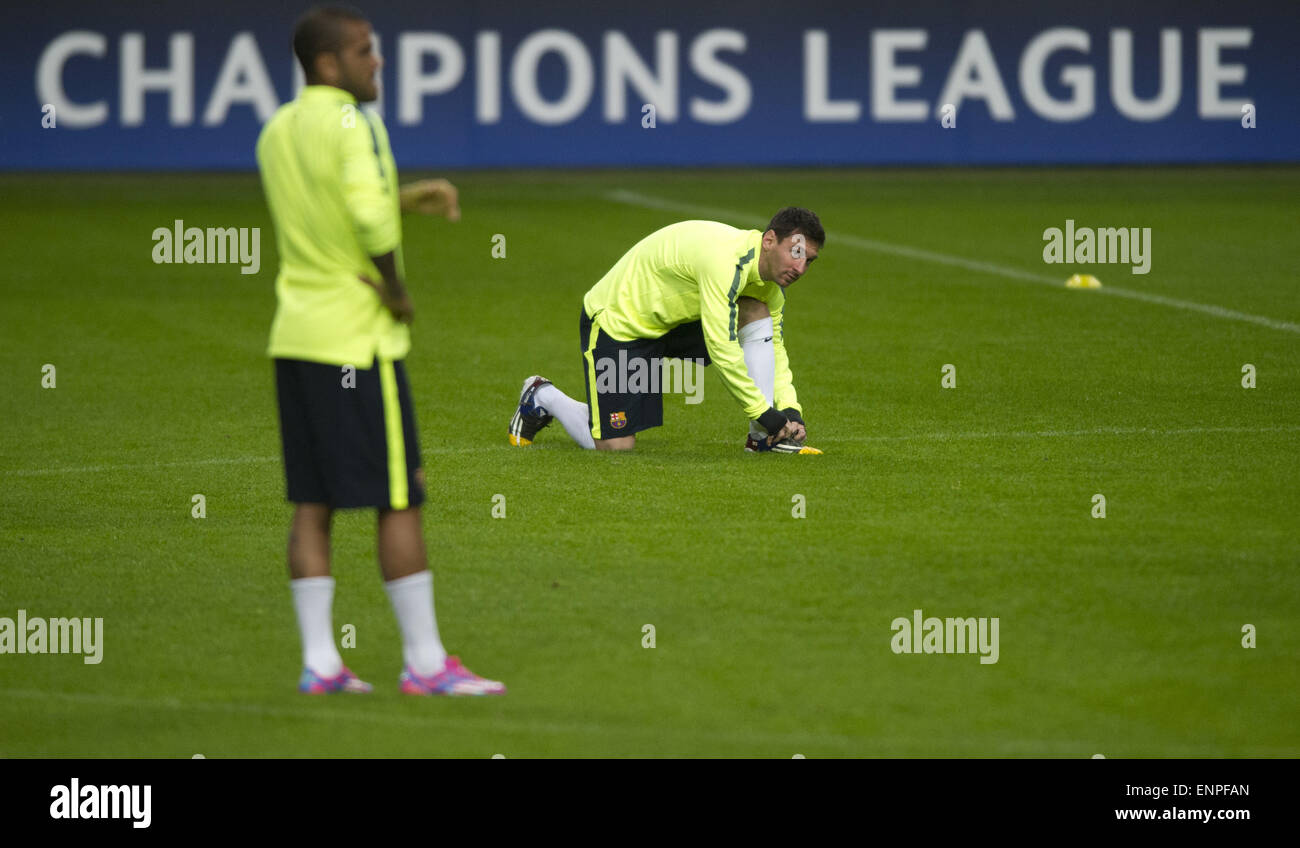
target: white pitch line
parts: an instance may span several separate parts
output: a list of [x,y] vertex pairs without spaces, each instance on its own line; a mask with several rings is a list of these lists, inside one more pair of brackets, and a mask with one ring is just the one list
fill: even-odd
[[901,441],[924,440],[942,441],[982,439],[1050,438],[1102,436],[1112,435],[1121,436],[1131,435],[1163,437],[1181,435],[1291,433],[1300,432],[1300,425],[1284,425],[1272,427],[1203,427],[1164,429],[1141,427],[1106,427],[1076,430],[1012,431],[1000,432],[930,433],[855,437],[851,439],[838,439],[822,440],[828,443],[851,443],[867,441]]
[[[828,240],[865,250],[909,258],[1019,280],[1064,288],[1062,281],[1058,278],[991,263],[839,233],[828,232]],[[1100,289],[1100,293],[1183,310],[1197,312],[1219,318],[1255,324],[1277,330],[1300,334],[1300,324],[1279,320],[1215,306],[1119,287],[1108,283]],[[604,195],[607,199],[624,204],[709,217],[722,220],[743,221],[757,228],[767,221],[745,213],[714,207],[683,203],[624,190],[615,190]]]
[[138,470],[150,470],[169,467],[186,467],[198,465],[228,465],[280,461],[280,456],[273,457],[243,457],[196,459],[164,462],[68,467],[60,467],[37,469],[26,469],[4,472],[6,476],[38,476],[56,474],[110,472]]
[[[0,696],[42,701],[60,700],[74,704],[102,705],[138,709],[187,710],[198,712],[223,713],[309,721],[329,720],[428,729],[436,727],[460,729],[489,726],[493,731],[558,734],[565,733],[589,736],[597,733],[620,734],[655,738],[665,733],[662,729],[631,724],[603,724],[588,722],[561,723],[550,721],[535,722],[481,714],[477,715],[430,713],[419,715],[371,710],[366,711],[329,708],[317,703],[300,707],[277,707],[254,703],[190,701],[175,697],[147,698],[89,693],[52,692],[39,690],[0,689]],[[727,739],[731,742],[775,745],[862,744],[865,740],[839,733],[780,734],[687,729],[686,733],[698,737]],[[373,703],[383,710],[393,703],[377,699]],[[361,699],[343,696],[354,703]]]
[[[447,726],[462,727],[475,722],[462,716],[432,714],[421,716],[375,712],[355,712],[316,707],[284,708],[251,703],[190,701],[175,697],[144,698],[93,693],[74,693],[10,689],[0,690],[0,694],[8,697],[49,700],[54,699],[83,704],[95,704],[133,708],[180,709],[186,710],[258,715],[273,718],[287,718],[304,720],[323,719],[409,726],[414,727]],[[580,725],[573,728],[562,725],[530,725],[520,722],[512,722],[495,717],[491,719],[494,726],[544,730],[549,732],[591,729]]]
[[[24,469],[0,472],[0,476],[19,477],[85,473],[129,471],[136,470],[151,470],[169,467],[186,467],[198,465],[230,465],[281,462],[282,456],[214,458],[170,461],[166,462],[43,468],[39,469]],[[465,448],[422,448],[421,453],[425,455],[472,453],[497,449],[484,446]]]
[[[1300,432],[1300,425],[1283,425],[1272,427],[1199,427],[1164,429],[1141,427],[1107,427],[1073,430],[964,432],[943,432],[863,436],[841,439],[824,439],[826,443],[847,444],[863,442],[928,440],[939,441],[991,439],[1083,437],[1113,435],[1132,435],[1165,436],[1211,434],[1255,434]],[[34,476],[139,470],[151,470],[162,467],[182,467],[200,465],[229,465],[281,461],[281,456],[262,457],[211,458],[148,464],[110,465],[37,469],[27,469],[5,472],[3,476]],[[497,450],[494,446],[472,448],[423,450],[425,454],[478,452]]]
[[[188,701],[175,697],[144,698],[88,693],[72,693],[40,690],[0,689],[0,696],[47,703],[53,701],[134,709],[181,710],[289,719],[302,722],[325,721],[365,723],[428,730],[435,728],[458,730],[488,728],[494,731],[510,733],[581,734],[588,737],[597,734],[660,738],[667,732],[706,740],[723,739],[734,745],[788,746],[791,751],[818,745],[868,746],[856,756],[889,756],[888,750],[919,744],[914,737],[858,737],[840,733],[782,734],[711,729],[642,727],[634,724],[579,722],[533,722],[494,715],[451,714],[431,712],[420,715],[388,712],[335,709],[319,704],[299,707],[274,707],[253,703]],[[1094,748],[1088,741],[1066,739],[1020,739],[1012,743],[1001,743],[995,750],[1004,755],[1044,756],[1043,751],[1053,751],[1049,756],[1069,757]],[[1274,756],[1290,753],[1280,748],[1246,748],[1235,753],[1240,756]],[[1194,749],[1183,747],[1166,753],[1191,756],[1198,755]],[[374,701],[381,708],[392,702]],[[364,699],[341,696],[355,701]]]

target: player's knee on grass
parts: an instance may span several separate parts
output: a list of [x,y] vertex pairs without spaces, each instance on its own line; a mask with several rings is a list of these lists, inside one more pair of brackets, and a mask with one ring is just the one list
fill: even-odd
[[627,450],[632,450],[635,445],[635,436],[628,436],[610,439],[598,439],[594,440],[596,450],[614,451]]
[[743,296],[737,299],[738,317],[738,327],[742,327],[748,324],[771,316],[766,303],[751,297]]

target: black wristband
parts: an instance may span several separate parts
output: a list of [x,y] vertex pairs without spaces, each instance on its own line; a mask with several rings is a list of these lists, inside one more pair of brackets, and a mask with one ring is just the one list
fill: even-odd
[[787,417],[774,408],[769,408],[757,419],[759,424],[771,435],[778,434],[788,422]]
[[798,410],[791,408],[786,408],[781,411],[789,420],[806,426]]

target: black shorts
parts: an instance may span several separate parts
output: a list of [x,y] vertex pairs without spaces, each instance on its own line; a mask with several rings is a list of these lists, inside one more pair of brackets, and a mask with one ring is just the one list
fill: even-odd
[[382,509],[403,509],[424,503],[424,484],[413,404],[403,362],[378,359],[350,376],[343,366],[286,359],[274,359],[288,501],[299,503],[321,503],[337,508],[376,507]]
[[[619,341],[610,336],[586,315],[585,307],[580,314],[580,340],[589,409],[589,425],[594,439],[609,439],[627,436],[663,424],[663,390],[660,371],[662,359],[700,360],[705,366],[711,363],[700,320],[676,326],[659,338]],[[628,378],[628,371],[634,371],[637,360],[646,363],[646,373],[652,378],[638,382],[634,373]],[[592,339],[593,325],[598,331]]]

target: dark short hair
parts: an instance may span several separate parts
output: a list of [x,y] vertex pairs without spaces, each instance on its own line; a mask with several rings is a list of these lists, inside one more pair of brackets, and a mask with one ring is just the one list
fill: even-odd
[[293,35],[293,50],[299,61],[306,77],[311,78],[314,72],[313,64],[316,57],[323,53],[337,53],[343,48],[344,32],[343,23],[347,21],[367,22],[365,15],[354,7],[343,5],[315,6],[302,15],[296,22]]
[[767,229],[774,231],[779,241],[783,241],[786,237],[795,232],[803,234],[805,238],[817,244],[819,249],[825,245],[825,233],[817,215],[810,210],[799,207],[785,207],[778,211],[769,222]]

